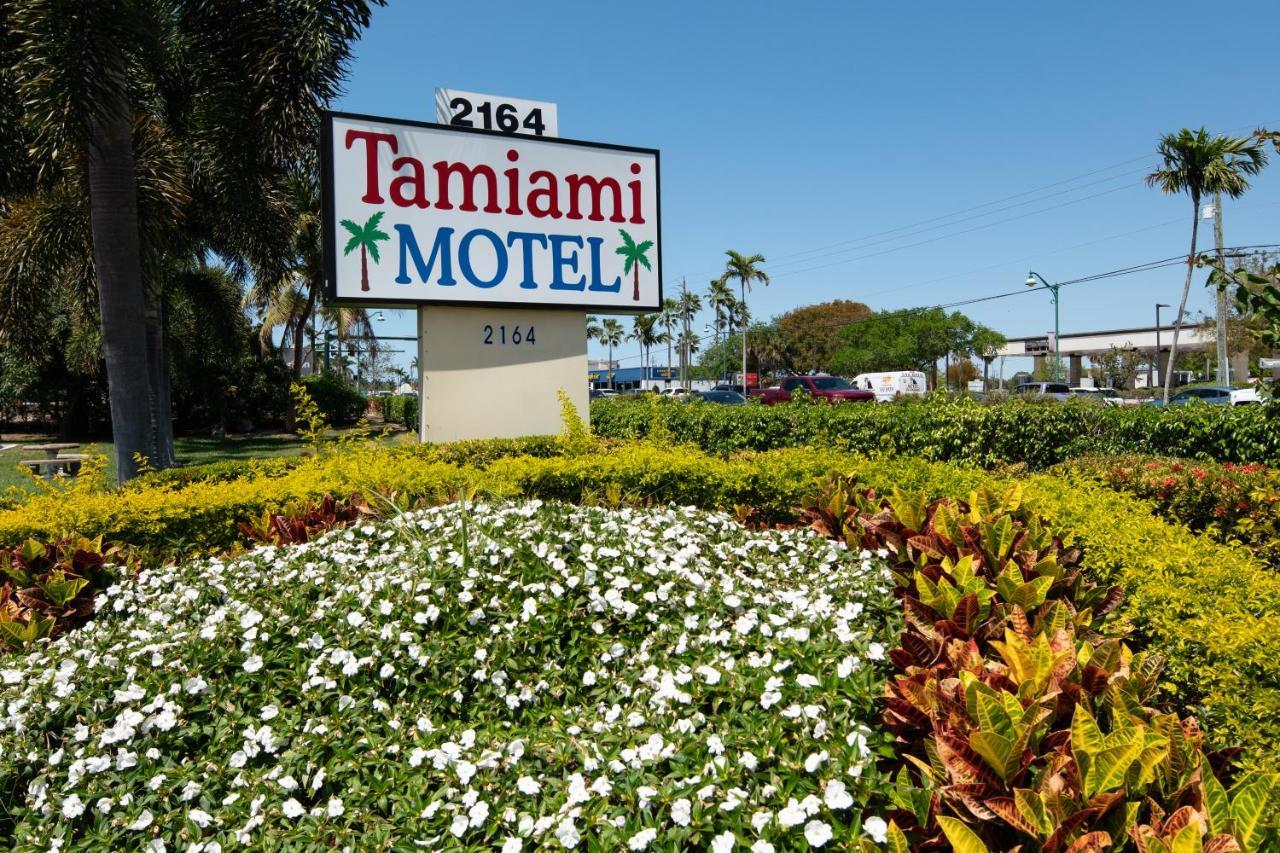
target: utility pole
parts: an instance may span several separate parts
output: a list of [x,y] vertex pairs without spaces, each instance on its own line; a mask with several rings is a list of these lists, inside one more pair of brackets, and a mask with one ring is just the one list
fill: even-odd
[[[1227,296],[1225,287],[1218,287],[1216,297],[1216,327],[1217,381],[1219,385],[1227,386],[1230,380],[1227,347]],[[1223,240],[1223,218],[1221,193],[1217,192],[1214,196],[1214,235],[1219,269],[1224,269]]]
[[681,287],[681,316],[683,333],[680,344],[680,356],[681,384],[688,391],[688,352],[689,318],[687,308],[687,288],[686,281],[682,276]]

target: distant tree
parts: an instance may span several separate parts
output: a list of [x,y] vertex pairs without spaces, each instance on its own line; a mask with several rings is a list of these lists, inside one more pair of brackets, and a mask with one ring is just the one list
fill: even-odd
[[[708,303],[714,314],[713,324],[714,336],[714,344],[712,350],[720,356],[724,355],[720,343],[733,319],[733,311],[736,300],[727,281],[720,279],[712,279],[707,292]],[[718,365],[720,371],[717,375],[722,379],[727,371],[727,362],[722,360]]]
[[1136,349],[1112,347],[1105,353],[1090,358],[1091,362],[1096,365],[1104,385],[1120,389],[1132,389],[1136,383],[1136,379],[1142,359]]
[[[1187,262],[1187,270],[1170,351],[1170,362],[1176,362],[1179,336],[1196,262],[1197,239],[1202,195],[1220,193],[1236,199],[1250,186],[1246,177],[1258,174],[1266,164],[1267,158],[1259,138],[1210,137],[1203,127],[1197,131],[1186,129],[1162,137],[1157,148],[1163,162],[1161,167],[1146,177],[1148,185],[1159,188],[1167,194],[1189,194],[1193,208],[1191,242]],[[1173,371],[1166,371],[1163,395],[1167,404]]]
[[968,383],[979,376],[977,368],[969,358],[963,356],[950,363],[948,370],[948,384],[961,392],[966,389]]
[[787,348],[792,365],[797,372],[806,373],[830,370],[831,359],[842,345],[841,331],[845,326],[867,320],[874,313],[864,304],[848,300],[835,300],[794,309],[777,317],[775,321],[787,340]]
[[701,298],[696,292],[685,290],[681,294],[678,300],[679,314],[682,330],[678,339],[678,348],[680,356],[681,376],[681,381],[685,388],[689,387],[688,369],[691,362],[691,355],[697,348],[691,350],[687,344],[696,339],[691,325],[696,315],[702,308]]
[[727,250],[726,268],[721,277],[726,282],[737,280],[740,286],[740,295],[739,302],[743,308],[742,321],[740,327],[742,335],[742,394],[747,394],[747,348],[748,336],[746,307],[747,303],[746,294],[754,283],[769,284],[769,276],[762,268],[765,262],[764,256],[760,254],[746,255],[733,250]]
[[657,329],[658,314],[644,314],[633,317],[633,328],[628,337],[633,340],[641,347],[642,355],[642,381],[649,379],[648,369],[651,365],[649,358],[650,348],[659,343],[662,335]]
[[842,375],[855,375],[859,373],[904,370],[916,370],[930,373],[932,388],[937,386],[937,362],[954,351],[963,352],[973,328],[971,321],[958,311],[950,315],[938,308],[903,310],[879,313],[864,321],[846,326],[841,332],[842,346],[831,359],[831,370]]
[[672,345],[675,340],[677,330],[681,323],[680,313],[681,309],[678,301],[671,298],[663,299],[662,308],[659,314],[658,324],[664,328],[665,341],[667,345],[666,374],[666,382],[670,385],[671,377]]
[[989,371],[990,365],[998,355],[999,351],[1008,343],[1004,335],[981,324],[975,324],[970,335],[968,350],[983,362],[983,380],[984,390],[989,390]]
[[614,384],[613,349],[625,340],[625,332],[622,326],[616,319],[607,318],[602,322],[600,340],[608,349],[608,364],[609,386],[612,390]]

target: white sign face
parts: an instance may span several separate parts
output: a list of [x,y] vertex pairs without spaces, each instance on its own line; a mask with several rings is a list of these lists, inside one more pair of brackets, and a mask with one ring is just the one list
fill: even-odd
[[468,92],[460,90],[436,88],[435,93],[437,122],[454,126],[498,131],[503,133],[543,137],[558,137],[557,107],[552,103]]
[[322,149],[325,245],[329,301],[366,304],[433,304],[558,307],[614,313],[658,311],[662,302],[658,151],[564,140],[538,139],[422,123],[331,113],[326,116]]

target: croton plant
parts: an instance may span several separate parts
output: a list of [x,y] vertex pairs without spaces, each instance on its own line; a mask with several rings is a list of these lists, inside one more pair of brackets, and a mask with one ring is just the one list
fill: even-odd
[[1087,579],[1080,549],[1068,545],[1027,506],[1016,483],[1001,495],[982,489],[964,503],[896,492],[884,499],[849,478],[834,479],[804,517],[814,528],[851,546],[889,554],[905,618],[900,646],[890,653],[897,674],[886,687],[882,722],[896,737],[897,782],[887,843],[893,850],[1040,851],[1047,853],[1117,850],[1163,853],[1277,850],[1280,777],[1249,772],[1233,776],[1230,751],[1210,751],[1195,720],[1162,707],[1156,696],[1160,659],[1130,650],[1113,614],[1123,595],[1119,587],[1102,587]]
[[108,564],[126,561],[120,549],[104,545],[102,539],[68,538],[45,542],[30,540],[15,548],[0,550],[0,649],[11,651],[21,650],[33,642],[55,636],[84,622],[93,612],[95,594],[112,581]]

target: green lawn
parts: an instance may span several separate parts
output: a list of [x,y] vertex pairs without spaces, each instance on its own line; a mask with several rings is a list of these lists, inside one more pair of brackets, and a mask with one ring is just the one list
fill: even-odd
[[[175,439],[175,453],[180,464],[194,465],[231,459],[239,460],[299,454],[304,447],[300,436],[284,433],[262,433],[239,436],[213,437],[179,437]],[[0,494],[11,487],[26,488],[30,483],[30,478],[18,464],[23,460],[44,457],[43,452],[27,449],[31,445],[50,443],[57,441],[47,436],[23,436],[19,438],[0,438],[0,446],[15,444],[19,446],[0,451]],[[109,459],[108,470],[111,480],[115,479],[114,444],[107,442],[83,443],[78,452],[105,454]],[[388,434],[388,441],[404,441],[410,435],[400,426]],[[332,436],[343,431],[331,431]]]

